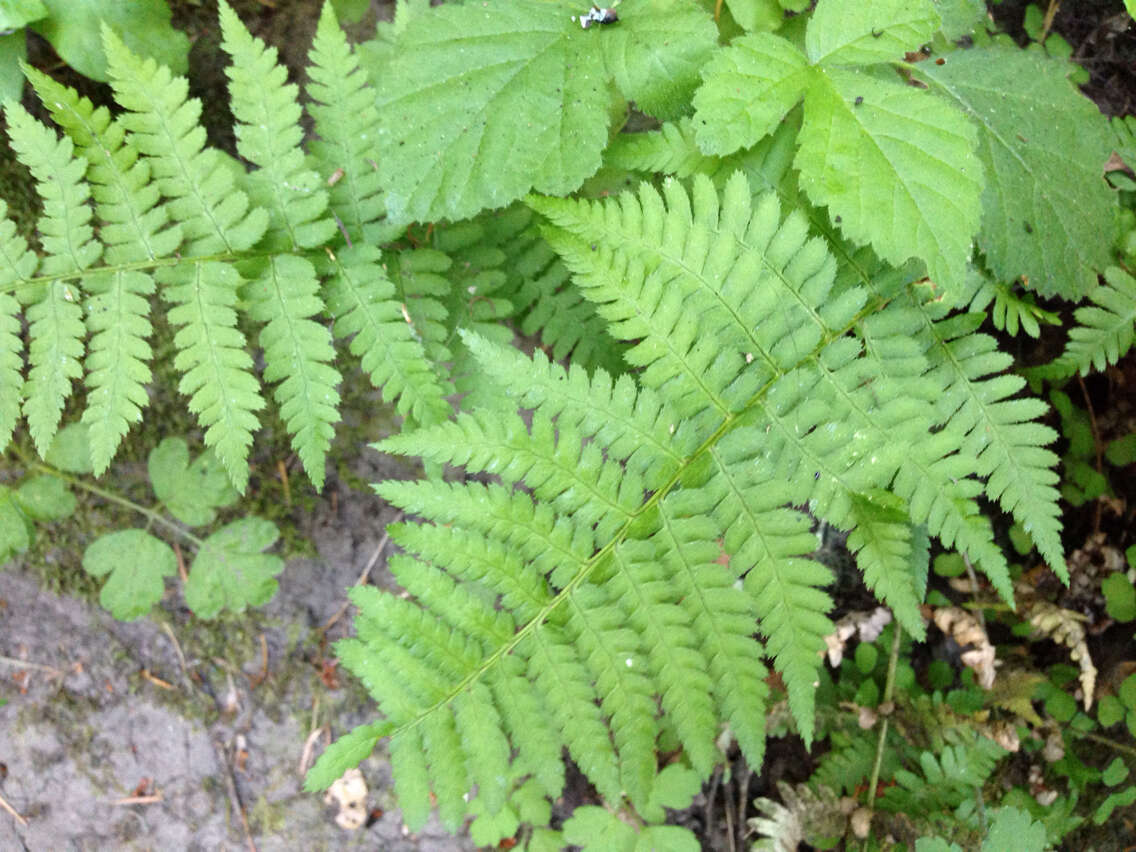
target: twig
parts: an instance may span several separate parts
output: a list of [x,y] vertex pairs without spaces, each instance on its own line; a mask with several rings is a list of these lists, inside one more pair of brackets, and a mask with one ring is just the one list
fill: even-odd
[[161,803],[164,799],[163,795],[159,792],[151,795],[135,796],[131,796],[118,799],[110,803],[114,806],[120,806]]
[[240,798],[232,768],[227,756],[226,750],[220,742],[213,740],[212,744],[219,760],[224,770],[223,774],[231,806],[238,814],[245,833],[246,843],[250,852],[257,852],[251,833],[244,806]]
[[[353,585],[360,586],[366,582],[370,573],[379,559],[390,538],[389,532],[384,531],[383,535],[367,562],[363,570]],[[319,630],[322,635],[346,612],[350,605],[350,601],[345,601],[337,611]],[[404,513],[400,511],[390,523],[396,523],[402,518]]]
[[[1085,402],[1094,446],[1095,458],[1095,470],[1101,475],[1103,471],[1102,452],[1102,444],[1093,406],[1082,376],[1078,373],[1076,377]],[[1100,529],[1101,509],[1101,500],[1094,500],[1094,533],[1098,533]]]
[[325,725],[320,727],[313,729],[306,739],[302,752],[298,768],[298,775],[302,778],[305,776],[312,762],[312,754],[316,743],[327,729]]
[[28,827],[28,821],[21,815],[0,795],[0,808],[2,808],[14,818],[19,823],[24,827]]
[[1050,0],[1046,13],[1043,20],[1043,25],[1038,42],[1043,44],[1051,29],[1056,14],[1060,6],[1059,0]]
[[[977,595],[979,587],[976,575],[974,569],[968,556],[963,554],[962,558],[970,581],[972,594]],[[982,608],[977,608],[977,618],[985,634],[986,631],[986,625],[984,613]]]
[[45,672],[58,676],[62,676],[63,672],[53,667],[19,659],[5,656],[0,656],[0,662],[16,668],[32,669]]
[[[867,806],[870,812],[874,812],[875,799],[890,720],[890,713],[881,713],[882,717],[875,755],[867,794]],[[902,629],[899,624],[895,622],[893,639],[890,652],[884,692],[880,708],[884,708],[891,703],[893,699],[900,646],[902,635]],[[867,841],[865,840],[864,849],[867,850]]]
[[[743,760],[742,763],[743,768],[740,774],[737,802],[737,812],[739,816],[738,832],[742,834],[740,838],[744,842],[745,834],[742,830],[746,825],[745,814],[749,804],[748,793],[750,780],[753,774],[753,770],[750,766],[748,762]],[[731,842],[731,851],[735,848]]]
[[176,653],[180,665],[183,678],[192,691],[194,689],[192,681],[188,674],[188,669],[185,658],[175,635],[167,622],[162,622],[163,629],[170,638]]

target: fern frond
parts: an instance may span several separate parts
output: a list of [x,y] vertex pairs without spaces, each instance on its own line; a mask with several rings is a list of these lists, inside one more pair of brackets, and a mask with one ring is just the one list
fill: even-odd
[[5,108],[9,139],[18,159],[32,171],[44,207],[38,225],[45,257],[39,272],[48,278],[41,297],[25,312],[30,326],[29,371],[23,394],[23,411],[38,452],[45,455],[58,428],[65,402],[71,393],[73,380],[82,374],[80,362],[86,330],[80,305],[82,287],[73,279],[90,267],[103,251],[91,228],[90,190],[84,179],[87,160],[73,156],[73,146],[68,138],[61,139],[30,116],[19,104],[9,103]]
[[1012,362],[1010,355],[1000,352],[991,336],[976,333],[982,317],[976,314],[962,314],[944,319],[945,309],[934,302],[922,302],[912,293],[911,304],[919,310],[925,324],[919,336],[928,343],[926,353],[932,364],[932,373],[942,389],[937,402],[937,418],[961,438],[960,450],[977,460],[976,473],[986,478],[985,492],[1015,517],[1032,537],[1045,561],[1065,582],[1069,582],[1060,536],[1060,515],[1056,473],[1052,469],[1058,457],[1044,447],[1058,437],[1052,429],[1036,421],[1048,412],[1046,404],[1034,398],[1010,398],[1025,386],[1024,378],[1003,372]]
[[988,738],[975,734],[971,731],[966,741],[960,744],[946,746],[938,756],[931,752],[924,752],[919,755],[919,772],[899,768],[894,774],[896,785],[888,788],[878,801],[882,809],[910,814],[933,815],[948,812],[963,802],[974,799],[975,791],[982,787],[998,762],[1007,752]]
[[1078,373],[1085,376],[1093,369],[1100,371],[1117,362],[1128,352],[1136,338],[1136,279],[1118,267],[1110,267],[1103,272],[1106,283],[1089,292],[1089,299],[1096,304],[1077,308],[1074,315],[1079,325],[1070,330],[1065,350],[1061,356],[1049,364],[1026,371],[1029,376],[1057,382]]
[[14,286],[31,278],[39,262],[37,257],[17,231],[15,225],[7,216],[7,205],[0,199],[0,449],[6,448],[11,439],[20,415],[24,389],[21,326],[19,318],[20,305],[10,292]]
[[683,464],[683,457],[697,447],[698,436],[687,428],[678,429],[680,421],[665,400],[649,388],[638,388],[630,376],[615,378],[598,368],[590,378],[584,369],[573,363],[566,369],[537,350],[531,360],[512,348],[496,345],[473,334],[465,334],[462,339],[479,360],[482,373],[506,393],[515,395],[516,406],[538,408],[548,417],[594,436],[611,457],[619,459],[631,471],[642,475],[649,488],[662,483]]
[[188,82],[151,60],[136,57],[108,27],[103,29],[103,42],[108,61],[108,72],[116,99],[128,112],[121,116],[122,125],[129,133],[128,142],[148,158],[152,176],[167,204],[171,220],[180,223],[186,242],[182,254],[192,256],[246,250],[256,243],[266,231],[269,216],[263,209],[250,207],[248,197],[237,188],[231,166],[217,149],[205,148],[205,132],[198,122],[202,107],[198,99],[188,98]]
[[[159,203],[158,188],[151,184],[148,164],[125,139],[125,130],[104,108],[95,109],[89,101],[30,66],[24,70],[44,105],[75,144],[78,152],[88,161],[87,175],[98,216],[103,224],[99,233],[106,246],[105,261],[116,266],[169,256],[181,242],[181,229],[169,222],[167,209]],[[150,345],[149,297],[154,291],[153,277],[147,270],[116,269],[105,275],[93,276],[87,281],[90,293],[86,306],[91,337],[86,361],[88,396],[82,419],[87,424],[94,474],[104,473],[130,426],[142,419],[141,409],[148,404]]]
[[324,3],[309,57],[307,93],[313,102],[308,106],[318,138],[309,143],[309,154],[316,170],[329,185],[329,205],[351,241],[375,245],[395,239],[403,229],[386,225],[383,221],[385,210],[377,166],[370,158],[379,129],[374,91],[338,23],[333,5]]
[[178,351],[173,367],[184,374],[177,389],[190,398],[189,407],[205,428],[205,444],[213,448],[238,492],[244,493],[249,477],[246,461],[253,431],[259,425],[255,412],[264,407],[244,336],[237,326],[235,306],[240,278],[233,266],[215,262],[196,262],[189,266],[174,267],[162,276],[165,287],[162,296],[174,306],[168,312],[169,321],[179,328],[173,340]]
[[[118,102],[129,111],[118,119],[129,132],[127,141],[145,156],[155,183],[165,200],[170,219],[179,223],[186,241],[181,251],[188,257],[226,255],[250,248],[264,234],[269,216],[262,208],[250,208],[247,196],[236,188],[230,166],[215,149],[204,149],[205,133],[197,122],[201,103],[187,98],[188,84],[183,78],[173,78],[167,69],[133,55],[112,31],[104,27],[103,36],[110,79]],[[178,389],[191,397],[189,406],[205,429],[206,445],[213,447],[238,490],[243,493],[248,481],[247,457],[259,411],[264,404],[234,309],[241,278],[232,266],[215,260],[195,260],[159,271],[163,298],[175,306],[168,312],[171,323],[181,327],[175,336],[175,368],[184,373]]]
[[851,507],[854,527],[847,539],[848,549],[854,553],[868,588],[874,591],[892,610],[897,620],[914,637],[921,640],[926,634],[919,608],[922,596],[917,591],[917,582],[912,562],[913,553],[911,524],[902,501],[887,492],[875,492],[868,495],[855,495]]
[[360,244],[336,252],[331,261],[332,272],[325,286],[328,312],[335,318],[334,331],[337,337],[351,337],[350,351],[360,359],[374,386],[381,389],[386,399],[397,402],[398,413],[411,416],[418,424],[439,422],[449,415],[451,408],[445,398],[446,390],[426,359],[424,348],[394,297],[395,289],[381,264],[381,253],[371,245]]
[[[265,244],[295,250],[320,246],[335,232],[334,222],[326,215],[327,197],[315,172],[305,169],[296,85],[286,83],[286,69],[276,62],[276,51],[252,37],[228,4],[220,3],[222,46],[234,61],[226,71],[230,79],[233,112],[237,120],[238,153],[259,168],[249,177],[255,201],[270,213],[270,225]],[[330,364],[335,355],[328,330],[311,318],[323,310],[315,269],[308,259],[283,253],[254,266],[258,274],[243,289],[251,318],[265,324],[259,339],[265,355],[265,381],[278,383],[274,394],[297,454],[317,491],[323,488],[325,459],[338,417],[340,373]]]
[[702,153],[695,139],[695,128],[692,118],[686,117],[674,122],[664,123],[658,130],[636,133],[622,133],[615,138],[605,152],[605,163],[613,167],[649,173],[659,173],[673,175],[679,178],[687,178],[697,173],[713,173],[721,158]]

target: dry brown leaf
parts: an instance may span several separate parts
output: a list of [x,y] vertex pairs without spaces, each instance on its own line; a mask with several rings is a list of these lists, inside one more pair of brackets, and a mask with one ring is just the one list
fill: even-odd
[[960,658],[964,665],[972,669],[980,686],[988,690],[993,686],[995,678],[996,655],[995,650],[982,626],[971,613],[958,607],[944,607],[935,611],[933,617],[934,622],[939,629],[950,637],[961,647],[965,649],[961,654]]

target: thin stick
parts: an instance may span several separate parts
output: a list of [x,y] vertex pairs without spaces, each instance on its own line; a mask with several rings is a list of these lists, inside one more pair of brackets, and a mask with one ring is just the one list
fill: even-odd
[[121,806],[159,803],[165,800],[163,796],[160,792],[151,795],[126,797],[115,800],[110,803],[114,806]]
[[[367,581],[370,573],[379,559],[389,540],[389,532],[385,532],[367,562],[363,570],[353,585],[360,586]],[[347,610],[350,605],[350,601],[345,601],[335,614],[319,629],[319,633],[325,633]],[[396,523],[402,518],[404,513],[400,511],[390,523]]]
[[1046,39],[1051,29],[1056,14],[1060,6],[1059,0],[1050,0],[1048,8],[1043,20],[1043,26],[1038,43],[1043,43]]
[[22,816],[0,795],[0,808],[3,808],[7,812],[18,822],[24,827],[28,827],[28,821]]
[[[968,556],[964,554],[963,557],[964,564],[971,584],[971,593],[977,596],[979,587],[975,571]],[[977,618],[985,634],[986,631],[986,623],[984,613],[982,608],[977,608]]]
[[[881,714],[882,718],[869,786],[867,792],[867,806],[870,811],[874,812],[875,799],[890,720],[890,714]],[[902,635],[902,629],[899,624],[895,622],[894,627],[895,631],[889,658],[889,664],[886,677],[885,686],[881,708],[891,703],[893,699],[900,646]],[[867,840],[863,848],[867,849]]]
[[246,842],[250,852],[258,852],[253,839],[243,804],[240,798],[232,768],[227,756],[226,750],[220,742],[213,740],[212,744],[219,760],[224,768],[224,777],[231,807],[237,812],[244,830]]
[[63,674],[60,670],[49,666],[6,656],[0,656],[0,662],[16,668],[32,669],[49,673],[53,675],[59,676]]

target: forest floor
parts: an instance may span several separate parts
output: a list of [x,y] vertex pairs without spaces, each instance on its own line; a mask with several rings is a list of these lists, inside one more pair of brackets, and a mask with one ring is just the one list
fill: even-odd
[[[196,619],[177,601],[166,600],[157,616],[130,623],[116,622],[99,606],[78,562],[79,538],[98,534],[92,529],[41,543],[23,559],[0,570],[0,794],[13,811],[0,814],[0,851],[143,849],[198,850],[382,849],[391,852],[473,850],[470,840],[452,837],[434,823],[413,837],[404,829],[391,792],[389,766],[381,749],[363,763],[366,821],[361,828],[345,829],[336,824],[337,807],[301,790],[304,769],[329,740],[374,716],[373,702],[349,676],[337,672],[330,644],[352,629],[344,591],[363,577],[379,585],[393,585],[385,566],[384,526],[394,515],[365,485],[396,473],[378,453],[366,451],[330,481],[323,494],[284,512],[305,555],[288,559],[276,598],[262,609],[208,624]],[[1052,22],[1093,76],[1085,90],[1109,115],[1136,112],[1136,27],[1117,31],[1120,1],[1067,3]],[[726,842],[727,825],[739,836],[755,796],[774,795],[779,779],[799,780],[809,758],[795,741],[773,740],[760,774],[739,763],[715,780],[680,821],[698,830],[707,849],[745,848]],[[302,68],[320,3],[316,0],[235,3],[254,32],[279,47],[288,66]],[[1127,489],[1104,517],[1096,504],[1070,510],[1064,519],[1067,551],[1084,548],[1090,540],[1121,551],[1136,539],[1136,478],[1130,468]],[[215,105],[225,101],[208,95],[225,81],[213,58],[217,35],[209,26],[210,4],[174,3],[180,21],[197,39],[190,65],[196,93]],[[1136,413],[1136,361],[1131,354],[1118,368],[1081,386],[1102,422]],[[342,441],[358,448],[390,429],[388,417],[376,402],[374,419],[353,423]],[[996,17],[1015,32],[1026,3],[1009,0],[996,7]],[[226,146],[229,116],[205,114],[214,143]],[[567,795],[566,808],[587,800],[588,789],[578,786]],[[854,587],[837,603],[843,610],[866,598]],[[369,24],[391,4],[373,2]]]

